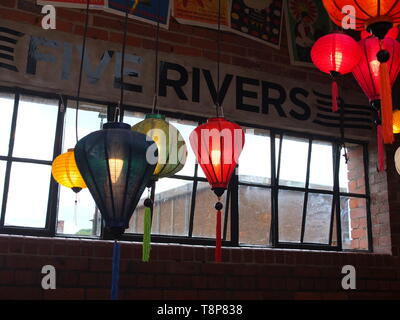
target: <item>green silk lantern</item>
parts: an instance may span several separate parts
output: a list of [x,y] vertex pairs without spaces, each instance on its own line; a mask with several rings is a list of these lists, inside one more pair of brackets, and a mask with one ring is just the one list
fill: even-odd
[[187,155],[187,150],[185,142],[182,136],[176,128],[165,120],[165,116],[160,114],[148,114],[145,119],[132,127],[132,130],[145,134],[153,140],[157,144],[158,152],[158,162],[153,175],[153,179],[157,180],[160,178],[169,177],[175,174],[181,170],[185,164]]
[[[161,178],[169,177],[177,173],[184,167],[187,156],[187,148],[184,139],[178,130],[172,125],[165,120],[165,116],[160,114],[148,114],[143,121],[133,126],[131,130],[144,134],[148,136],[149,141],[153,140],[156,144],[158,149],[158,162],[152,177],[153,182]],[[144,224],[142,260],[146,262],[150,260],[151,238],[151,213],[153,205],[151,199],[146,199],[145,203]]]

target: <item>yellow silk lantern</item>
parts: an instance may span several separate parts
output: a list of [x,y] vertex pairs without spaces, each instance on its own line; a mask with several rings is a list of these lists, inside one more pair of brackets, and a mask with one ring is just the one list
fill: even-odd
[[172,176],[181,170],[185,164],[187,156],[187,150],[185,142],[179,131],[172,125],[165,120],[165,116],[160,114],[148,114],[144,120],[132,127],[132,130],[145,134],[155,141],[158,149],[158,162],[153,175],[154,180],[161,178]]
[[86,185],[77,167],[75,160],[74,153],[74,149],[68,149],[67,152],[60,155],[53,161],[52,168],[52,174],[54,178],[59,184],[71,189],[76,193],[80,192],[84,188],[86,188]]
[[393,112],[393,133],[396,134],[400,133],[400,110],[397,110]]

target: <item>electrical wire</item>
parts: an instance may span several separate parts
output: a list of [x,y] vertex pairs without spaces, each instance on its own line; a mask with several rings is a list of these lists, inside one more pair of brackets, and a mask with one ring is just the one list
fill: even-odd
[[158,0],[158,10],[157,19],[156,36],[155,57],[155,63],[154,90],[154,97],[153,104],[152,113],[155,113],[158,103],[158,93],[159,73],[159,42],[160,22],[160,0]]

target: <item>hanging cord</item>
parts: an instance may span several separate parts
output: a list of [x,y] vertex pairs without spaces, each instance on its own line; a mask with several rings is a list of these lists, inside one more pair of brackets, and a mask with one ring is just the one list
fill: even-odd
[[155,57],[155,67],[154,88],[154,95],[152,113],[155,113],[156,110],[158,110],[158,92],[159,74],[158,76],[159,70],[159,42],[160,22],[160,0],[158,2],[157,28],[156,26],[156,36]]
[[80,102],[80,97],[81,91],[82,81],[84,62],[86,47],[88,29],[89,17],[89,6],[90,0],[87,0],[86,11],[85,23],[83,41],[82,46],[81,59],[79,75],[77,94],[76,107],[75,127],[76,141],[77,142],[79,141],[78,136],[78,113]]
[[215,262],[221,262],[222,258],[222,230],[221,232],[222,226],[222,213],[223,205],[220,201],[220,197],[218,197],[218,201],[215,205],[215,209],[217,210],[216,221],[216,239],[215,258]]
[[216,111],[217,117],[220,117],[220,110],[221,112],[222,117],[224,116],[222,107],[220,105],[220,63],[221,57],[220,53],[221,49],[220,47],[221,37],[221,0],[219,0],[218,3],[218,25],[217,46],[217,92],[215,106],[216,104]]
[[341,147],[343,148],[344,152],[345,163],[347,164],[349,160],[349,159],[345,143],[345,139],[344,120],[344,101],[341,99],[339,99],[340,111],[340,130],[342,146]]
[[[115,121],[118,121],[118,116],[119,118],[119,122],[123,122],[124,114],[124,74],[125,64],[126,48],[127,36],[128,22],[129,14],[133,12],[136,8],[139,2],[139,0],[135,0],[133,5],[132,8],[129,8],[127,3],[127,10],[125,14],[124,23],[124,32],[122,49],[121,68],[120,70],[121,74],[121,83],[120,94],[119,111],[119,116],[117,113],[115,117],[117,120]],[[129,0],[126,1],[129,2]]]

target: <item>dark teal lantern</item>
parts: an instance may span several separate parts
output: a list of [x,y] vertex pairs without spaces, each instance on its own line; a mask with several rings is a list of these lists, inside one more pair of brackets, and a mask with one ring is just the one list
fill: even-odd
[[75,148],[75,160],[81,174],[104,219],[105,225],[113,239],[118,239],[128,227],[130,219],[146,186],[150,181],[157,163],[157,147],[154,142],[145,135],[131,130],[130,125],[119,122],[105,123],[103,129],[92,133],[79,140]]

